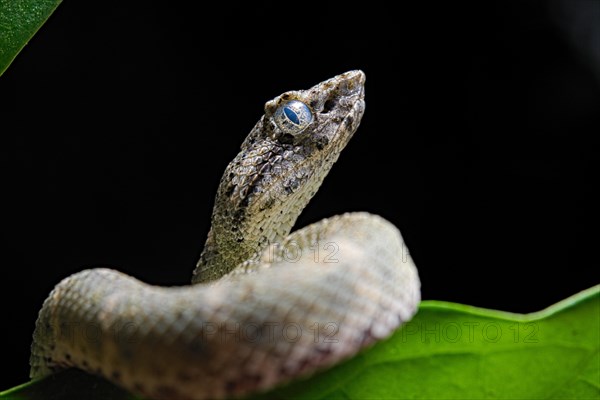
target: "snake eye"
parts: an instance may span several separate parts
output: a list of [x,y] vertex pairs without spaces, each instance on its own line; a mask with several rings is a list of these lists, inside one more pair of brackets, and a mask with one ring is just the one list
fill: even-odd
[[297,100],[291,100],[281,105],[274,114],[274,120],[279,128],[285,133],[290,134],[295,136],[300,133],[312,122],[313,116],[308,106],[302,102]]

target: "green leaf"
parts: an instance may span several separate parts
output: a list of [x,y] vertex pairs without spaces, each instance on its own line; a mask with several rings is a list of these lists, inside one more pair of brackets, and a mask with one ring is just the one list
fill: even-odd
[[0,75],[2,75],[17,55],[49,17],[62,0],[0,0]]
[[7,400],[77,400],[137,400],[137,397],[103,379],[96,376],[90,375],[80,370],[73,369],[69,369],[53,375],[41,380],[24,384],[0,393],[0,399]]
[[[249,399],[483,399],[491,398],[510,399],[600,399],[600,285],[571,297],[541,312],[524,315],[477,308],[459,304],[434,301],[423,302],[417,315],[390,338],[342,364],[309,378]],[[43,380],[26,384],[0,394],[0,399],[135,399],[104,380],[88,376],[81,372],[69,370]]]

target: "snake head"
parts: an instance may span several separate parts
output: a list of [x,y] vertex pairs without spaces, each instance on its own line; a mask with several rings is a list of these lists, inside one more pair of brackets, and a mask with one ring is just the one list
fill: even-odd
[[297,144],[322,150],[330,143],[337,146],[344,146],[352,136],[359,124],[364,111],[364,88],[365,76],[363,72],[359,70],[347,72],[320,83],[308,90],[286,92],[266,103],[264,119],[266,134],[283,144]]
[[[245,140],[241,147],[241,151],[229,166],[222,182],[227,186],[231,200],[249,205],[252,200],[249,196],[259,193],[298,192],[303,186],[307,187],[316,185],[314,192],[355,132],[359,125],[365,109],[364,94],[365,74],[358,69],[334,77],[318,84],[307,90],[288,91],[265,103],[265,113]],[[317,178],[313,183],[309,177]]]

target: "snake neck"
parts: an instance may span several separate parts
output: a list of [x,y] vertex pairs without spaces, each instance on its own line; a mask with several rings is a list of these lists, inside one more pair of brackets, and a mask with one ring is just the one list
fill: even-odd
[[[235,236],[221,229],[212,227],[210,231],[193,276],[192,283],[203,283],[217,280],[218,279],[232,270],[237,266],[246,261],[256,259],[269,242],[279,241],[283,237],[274,237],[271,241],[265,235],[261,235],[256,238],[246,235],[244,241],[240,242]],[[286,231],[289,235],[290,228]]]
[[[280,243],[291,231],[299,215],[314,195],[324,179],[331,165],[316,170],[308,166],[298,169],[297,176],[302,176],[306,182],[303,186],[304,190],[290,193],[286,190],[272,190],[263,194],[260,199],[254,199],[253,206],[245,207],[232,201],[228,196],[227,184],[222,182],[215,201],[212,219],[212,224],[205,245],[193,274],[192,283],[199,283],[208,282],[218,279],[246,261],[257,259],[266,247],[272,244]],[[337,155],[329,160],[328,164],[333,164],[337,160]],[[227,171],[223,176],[228,176]]]

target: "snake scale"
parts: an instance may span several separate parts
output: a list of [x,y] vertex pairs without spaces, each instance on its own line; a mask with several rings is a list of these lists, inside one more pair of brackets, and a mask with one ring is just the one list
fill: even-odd
[[391,333],[415,313],[421,297],[418,274],[397,228],[381,217],[364,212],[349,213],[322,220],[291,233],[291,228],[360,124],[364,109],[364,73],[356,69],[328,79],[309,89],[286,92],[265,104],[265,113],[246,138],[237,157],[227,166],[217,191],[210,230],[190,285],[178,287],[151,286],[115,270],[99,268],[85,270],[61,280],[45,301],[37,319],[30,359],[32,380],[65,368],[75,367],[101,376],[135,393],[155,399],[199,399],[233,397],[264,390],[337,363]]

